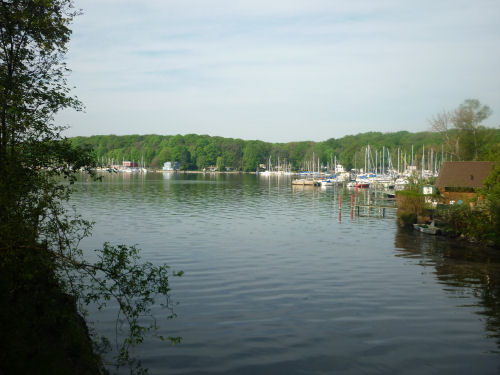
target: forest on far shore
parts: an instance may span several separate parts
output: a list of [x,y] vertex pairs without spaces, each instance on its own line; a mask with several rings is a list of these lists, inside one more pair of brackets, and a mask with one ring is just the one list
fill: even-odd
[[[267,164],[270,158],[272,166],[285,161],[290,164],[293,170],[303,169],[312,160],[320,160],[321,164],[325,165],[335,158],[347,168],[362,167],[364,162],[366,145],[370,145],[372,152],[380,152],[385,148],[385,157],[390,156],[393,165],[397,165],[398,149],[401,158],[406,157],[407,162],[411,162],[412,146],[415,163],[418,163],[422,156],[422,149],[425,148],[426,155],[432,149],[439,159],[443,155],[446,160],[472,160],[471,156],[458,157],[445,147],[442,133],[429,131],[413,133],[406,131],[389,133],[370,132],[347,136],[337,139],[333,138],[320,142],[306,141],[282,143],[271,143],[258,140],[246,140],[194,134],[180,135],[99,135],[88,137],[75,137],[70,139],[75,146],[90,146],[94,151],[100,164],[112,163],[121,164],[123,160],[139,162],[143,161],[147,168],[160,169],[165,161],[179,161],[181,170],[201,170],[210,166],[216,166],[220,171],[228,168],[232,170],[255,171],[259,164]],[[486,133],[480,143],[476,160],[500,160],[500,129],[482,128]],[[458,130],[451,130],[451,134],[458,133]]]

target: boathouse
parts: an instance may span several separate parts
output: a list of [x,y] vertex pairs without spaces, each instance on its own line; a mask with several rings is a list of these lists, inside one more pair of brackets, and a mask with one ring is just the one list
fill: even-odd
[[122,163],[122,167],[125,168],[136,168],[138,167],[138,163],[129,161],[123,161]]
[[171,161],[168,161],[164,163],[162,170],[165,171],[176,171],[180,169],[180,163],[177,161],[176,161],[172,163]]
[[454,162],[444,162],[440,169],[436,182],[436,186],[440,194],[444,199],[446,204],[452,201],[458,202],[460,200],[474,199],[477,195],[477,191],[483,187],[484,181],[492,171],[494,163],[486,161],[456,161]]

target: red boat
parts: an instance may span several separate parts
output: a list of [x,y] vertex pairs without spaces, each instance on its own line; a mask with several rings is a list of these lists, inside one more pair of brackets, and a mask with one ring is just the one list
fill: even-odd
[[369,188],[370,185],[369,182],[356,182],[355,187],[357,188],[355,189],[364,188]]

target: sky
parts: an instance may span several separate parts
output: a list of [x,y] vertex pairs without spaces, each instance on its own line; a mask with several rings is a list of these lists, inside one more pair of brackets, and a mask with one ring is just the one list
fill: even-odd
[[429,120],[440,111],[456,109],[465,99],[474,98],[489,106],[494,112],[484,125],[500,127],[500,2],[496,0],[245,0],[75,0],[75,7],[83,9],[83,14],[75,19],[66,61],[72,72],[68,79],[74,93],[85,105],[85,112],[64,111],[56,117],[58,125],[68,125],[67,136],[86,136],[100,134],[198,134],[279,142],[311,140],[317,141],[370,131],[393,132],[403,130],[412,132],[430,130]]

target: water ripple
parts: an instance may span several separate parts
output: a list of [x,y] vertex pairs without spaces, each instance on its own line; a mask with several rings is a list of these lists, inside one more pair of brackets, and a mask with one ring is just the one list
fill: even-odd
[[[86,249],[96,248],[105,241],[140,245],[146,260],[159,264],[166,262],[176,270],[185,270],[184,277],[170,279],[177,318],[169,321],[167,312],[155,306],[158,322],[167,335],[184,337],[181,345],[169,346],[150,338],[137,352],[152,374],[270,374],[447,373],[451,374],[496,373],[500,364],[497,352],[500,341],[500,265],[498,257],[487,252],[478,256],[478,249],[437,238],[430,238],[396,228],[395,211],[387,210],[384,218],[375,210],[361,212],[361,216],[351,215],[350,201],[352,192],[341,189],[292,188],[289,179],[271,179],[249,175],[173,175],[151,174],[145,177],[112,175],[101,183],[79,182],[72,202],[85,217],[96,221],[94,236],[82,242]],[[111,312],[93,314],[98,320],[96,327],[102,332],[113,333],[115,312],[113,305]],[[372,201],[377,195],[363,191],[355,193],[361,202]]]

